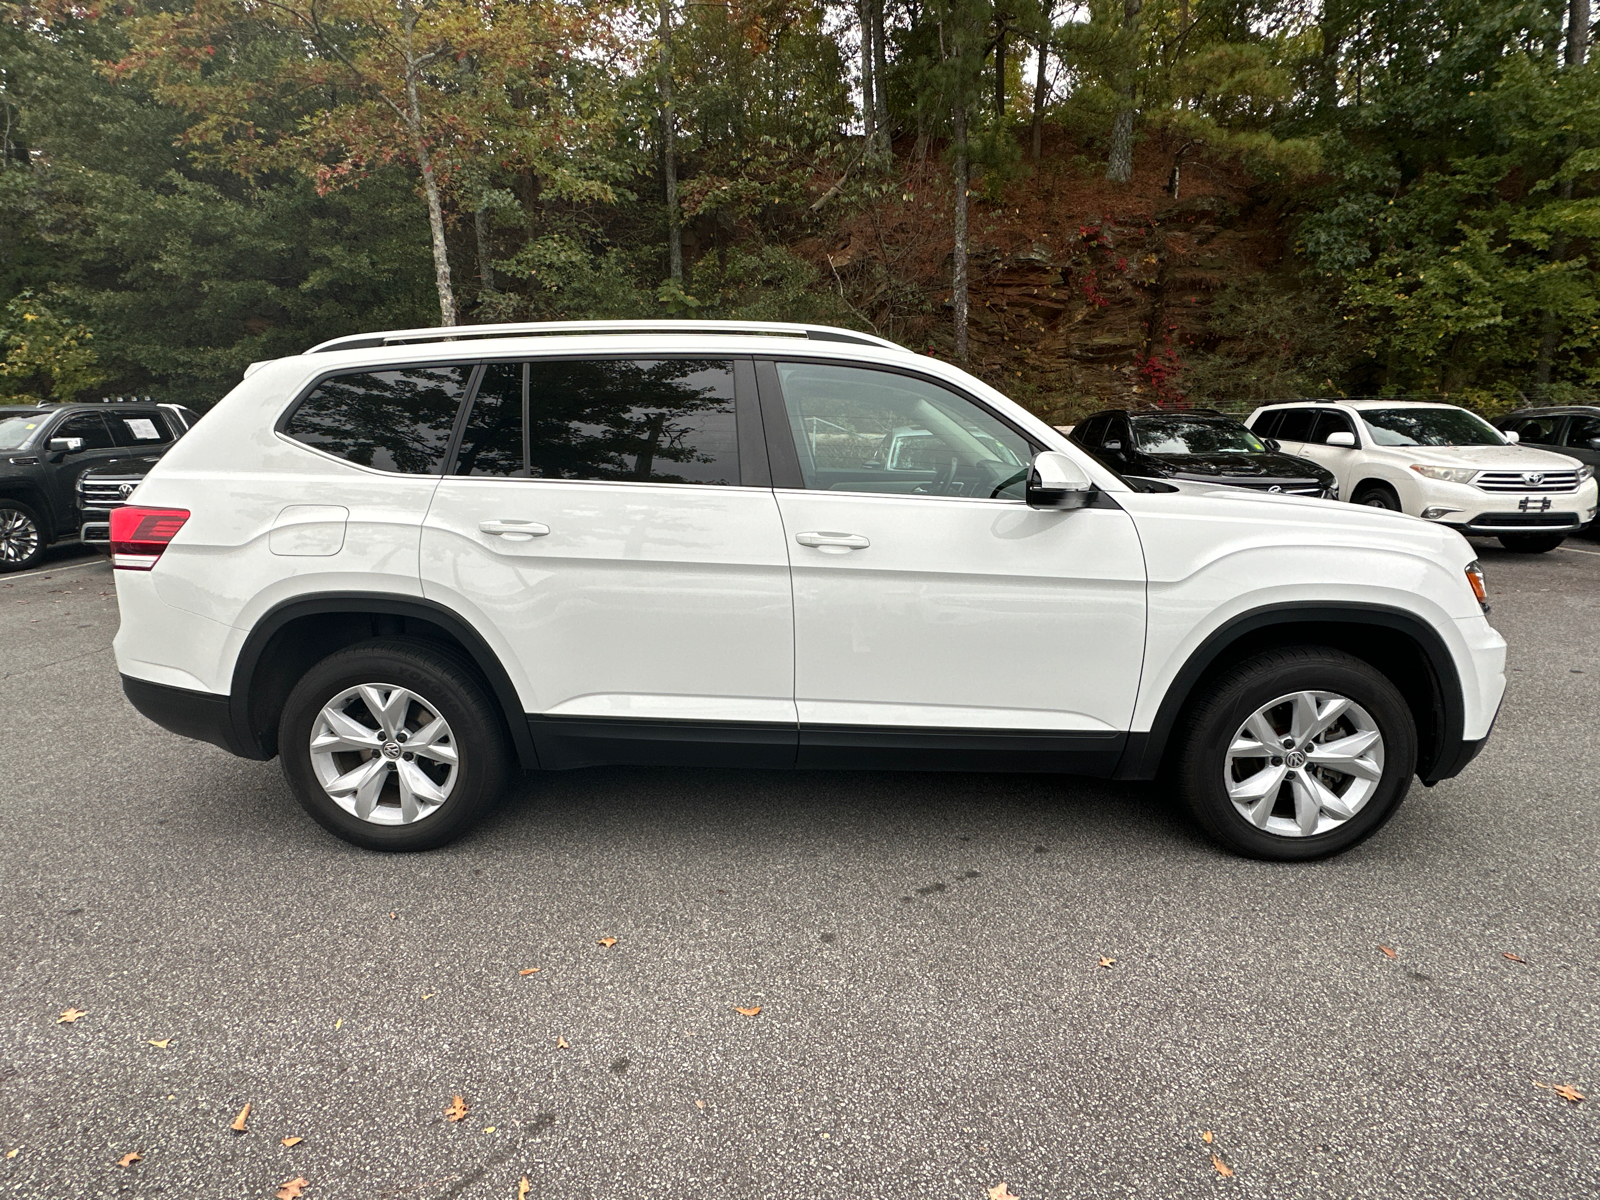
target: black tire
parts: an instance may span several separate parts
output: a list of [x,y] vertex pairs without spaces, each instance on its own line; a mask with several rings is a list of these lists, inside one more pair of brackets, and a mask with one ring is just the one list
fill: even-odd
[[1546,553],[1559,547],[1566,539],[1566,534],[1504,534],[1497,537],[1506,550],[1518,553]]
[[1392,488],[1385,484],[1370,483],[1361,485],[1352,495],[1351,502],[1358,505],[1382,508],[1394,511],[1402,511],[1402,506],[1397,494]]
[[15,500],[0,500],[0,574],[25,570],[36,564],[46,546],[43,528],[36,512],[27,505]]
[[[467,661],[434,644],[404,639],[383,639],[362,643],[336,652],[313,666],[293,689],[285,705],[279,725],[278,743],[286,777],[298,801],[319,824],[340,838],[364,848],[389,851],[429,850],[446,844],[467,831],[504,791],[510,775],[511,752],[502,713]],[[374,683],[408,690],[427,704],[412,711],[423,714],[429,707],[447,722],[459,761],[447,798],[433,811],[408,824],[378,824],[347,811],[324,788],[313,765],[310,741],[324,706],[348,689]],[[340,767],[347,770],[378,755],[350,752]],[[384,796],[392,799],[396,792],[397,769],[389,771]],[[380,809],[396,815],[399,807],[380,801]]]
[[[1306,861],[1341,852],[1373,834],[1395,813],[1407,792],[1416,767],[1417,735],[1413,714],[1394,684],[1366,662],[1338,650],[1317,646],[1296,646],[1264,652],[1231,668],[1209,684],[1185,713],[1175,766],[1175,781],[1181,799],[1201,829],[1221,846],[1247,857],[1277,861]],[[1383,768],[1371,795],[1355,814],[1326,832],[1302,836],[1287,836],[1255,827],[1234,805],[1224,780],[1228,747],[1247,719],[1272,700],[1302,691],[1328,691],[1351,699],[1371,717],[1383,739]]]

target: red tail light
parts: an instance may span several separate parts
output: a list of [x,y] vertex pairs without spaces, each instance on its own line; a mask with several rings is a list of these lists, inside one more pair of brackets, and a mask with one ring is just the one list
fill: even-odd
[[110,546],[114,568],[147,571],[153,567],[167,546],[189,518],[189,510],[153,508],[129,505],[112,509],[110,513]]

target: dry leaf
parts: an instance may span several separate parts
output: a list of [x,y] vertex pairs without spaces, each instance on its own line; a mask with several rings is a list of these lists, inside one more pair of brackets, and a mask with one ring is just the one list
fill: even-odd
[[517,1189],[516,1200],[526,1200],[531,1192],[531,1183],[525,1175],[520,1181]]
[[1217,1173],[1226,1178],[1230,1178],[1234,1176],[1234,1171],[1218,1155],[1212,1154],[1212,1164]]
[[532,968],[522,969],[518,971],[519,976],[523,976],[525,977],[539,972],[542,968],[536,967]]
[[335,1031],[339,1031],[342,1027],[342,1017],[337,1019],[334,1027]]
[[166,1039],[151,1039],[146,1043],[154,1047],[164,1049],[169,1047],[173,1039],[168,1038]]
[[430,999],[437,995],[437,993],[425,993],[420,996],[424,1000]]
[[1527,961],[1520,956],[1511,952],[1503,952],[1503,958],[1516,963],[1524,963]]
[[1117,960],[1112,958],[1100,957],[1098,964],[1099,968],[1111,969]]
[[986,1190],[989,1200],[1020,1200],[1011,1193],[1006,1182],[1002,1182]]
[[251,1110],[251,1103],[246,1102],[229,1127],[233,1131],[240,1133],[246,1132],[246,1121]]
[[1388,958],[1393,959],[1397,957],[1397,951],[1386,945],[1379,945],[1379,950]]
[[705,1107],[705,1101],[698,1099],[694,1101],[694,1103],[697,1109],[703,1110]]
[[276,1193],[277,1200],[299,1200],[304,1189],[309,1185],[307,1180],[303,1177],[298,1176],[285,1182]]
[[455,1095],[451,1103],[444,1112],[450,1122],[460,1122],[468,1113],[468,1109],[462,1095]]
[[299,1136],[288,1136],[280,1140],[280,1145],[287,1148],[291,1148],[296,1145],[300,1144],[304,1139]]
[[7,1152],[5,1156],[8,1160],[16,1158],[20,1152],[20,1146]]
[[1533,1081],[1535,1086],[1552,1091],[1563,1099],[1575,1104],[1587,1098],[1571,1085],[1552,1085],[1537,1081]]
[[486,1134],[491,1134],[495,1132],[497,1127],[491,1125],[484,1128],[482,1132]]
[[565,1049],[569,1048],[569,1045],[565,1038],[558,1036],[558,1039],[556,1048],[561,1049]]
[[613,946],[617,943],[618,939],[614,937],[605,937],[597,940],[597,944],[604,947],[609,948]]
[[736,1007],[735,1011],[744,1016],[749,1017],[753,1017],[759,1015],[762,1009],[759,1005],[754,1007]]
[[392,911],[388,913],[389,919],[397,919],[397,914]]
[[1210,1131],[1206,1131],[1201,1134],[1203,1142],[1209,1145],[1213,1143],[1214,1137],[1213,1133]]
[[87,1010],[82,1010],[74,1007],[70,1007],[61,1013],[56,1023],[72,1024],[87,1014]]
[[124,1168],[128,1168],[134,1163],[142,1160],[142,1155],[137,1152],[129,1152],[117,1161],[118,1166]]

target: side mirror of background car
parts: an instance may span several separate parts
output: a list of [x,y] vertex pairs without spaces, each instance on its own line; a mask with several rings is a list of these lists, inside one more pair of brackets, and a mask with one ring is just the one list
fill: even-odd
[[1122,444],[1120,440],[1111,440],[1103,443],[1102,448],[1108,452],[1115,452],[1120,453],[1122,449]]
[[1505,430],[1501,431],[1503,436],[1509,444],[1518,444],[1520,441],[1520,436],[1515,430]]
[[1262,439],[1263,443],[1269,452],[1276,453],[1282,450],[1281,443],[1276,439],[1271,437]]
[[1600,451],[1600,438],[1589,438],[1586,445],[1592,450]]
[[1336,431],[1328,435],[1325,440],[1325,445],[1347,448],[1354,448],[1357,442],[1353,433],[1346,431]]
[[1064,510],[1080,508],[1089,503],[1097,489],[1079,464],[1065,454],[1051,451],[1044,451],[1036,455],[1029,470],[1025,492],[1026,503],[1030,508]]
[[67,437],[63,438],[51,438],[48,444],[49,451],[53,453],[70,453],[82,450],[84,445],[84,439],[75,437]]

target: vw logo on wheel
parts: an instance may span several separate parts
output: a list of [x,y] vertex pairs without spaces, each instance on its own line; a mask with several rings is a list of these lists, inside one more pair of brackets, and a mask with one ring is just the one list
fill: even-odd
[[1522,478],[1524,483],[1535,486],[1541,484],[1544,480],[1544,474],[1541,472],[1528,472],[1523,474]]

